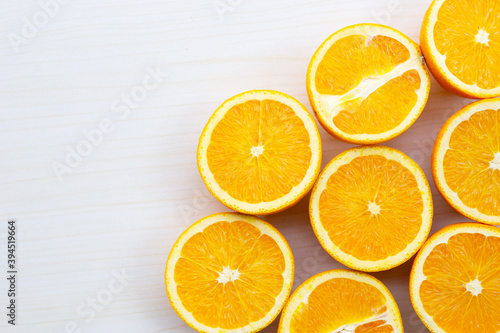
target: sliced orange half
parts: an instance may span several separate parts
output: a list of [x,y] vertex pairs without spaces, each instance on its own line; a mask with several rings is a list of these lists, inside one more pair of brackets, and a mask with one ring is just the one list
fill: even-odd
[[395,301],[388,289],[377,279],[367,274],[346,270],[332,270],[315,275],[299,286],[293,293],[282,312],[278,332],[283,333],[323,332],[348,333],[403,333],[403,327],[399,310]]
[[402,133],[412,125],[421,113],[428,98],[430,87],[430,77],[424,62],[419,46],[402,33],[389,27],[375,24],[360,24],[344,28],[327,38],[313,56],[308,68],[307,77],[307,88],[310,102],[321,125],[331,134],[342,140],[353,143],[368,144],[384,142]]
[[410,291],[411,301],[415,310],[421,319],[432,333],[489,333],[500,332],[500,228],[474,223],[463,223],[451,225],[442,229],[429,238],[415,258],[410,277]]
[[500,2],[496,0],[434,0],[425,15],[420,36],[421,46],[427,65],[438,82],[446,89],[460,96],[472,98],[484,98],[500,96]]
[[236,333],[255,332],[269,325],[279,313],[288,298],[293,283],[294,265],[292,253],[285,239],[273,226],[263,220],[250,216],[234,213],[221,213],[206,217],[193,224],[179,237],[172,249],[168,258],[165,275],[166,287],[170,303],[179,316],[190,326],[199,332],[214,333],[232,332]]
[[321,142],[319,132],[312,116],[302,104],[293,98],[280,92],[263,90],[253,90],[233,97],[223,103],[214,113],[203,130],[199,141],[197,157],[198,167],[203,180],[208,189],[220,202],[239,212],[255,214],[269,214],[285,209],[299,201],[311,188],[319,172],[321,163]]
[[427,237],[432,224],[433,208],[431,192],[424,173],[416,163],[403,153],[395,149],[379,146],[365,146],[350,149],[335,157],[325,168],[320,175],[312,191],[310,202],[310,217],[314,232],[325,250],[337,260],[348,267],[364,271],[378,271],[390,269],[403,263],[416,253]]
[[447,202],[465,216],[480,222],[496,225],[500,225],[500,99],[491,99],[476,102],[464,107],[447,120],[441,129],[435,142],[432,158],[432,172],[436,186]]

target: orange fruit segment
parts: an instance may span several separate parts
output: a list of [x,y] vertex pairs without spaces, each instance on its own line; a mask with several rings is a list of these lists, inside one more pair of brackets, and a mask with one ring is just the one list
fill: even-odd
[[319,172],[321,163],[321,142],[318,129],[313,118],[302,104],[288,95],[274,91],[254,90],[235,96],[223,103],[215,112],[208,122],[200,137],[197,158],[199,171],[206,186],[217,199],[227,206],[240,212],[258,214],[267,214],[279,211],[291,206],[303,197],[311,188]]
[[307,75],[307,88],[310,102],[321,125],[331,134],[344,141],[355,143],[370,144],[386,141],[400,134],[412,125],[423,110],[429,94],[430,84],[429,74],[423,62],[419,46],[401,33],[391,28],[375,24],[360,24],[347,27],[333,34],[318,48],[309,65]]
[[500,99],[492,99],[475,102],[465,107],[448,119],[441,129],[434,145],[432,163],[432,171],[437,188],[450,205],[467,217],[480,222],[496,225],[500,225]]
[[282,312],[278,333],[295,333],[310,332],[327,333],[334,332],[379,333],[404,332],[398,307],[388,289],[378,280],[368,274],[345,270],[332,270],[315,275],[299,286],[289,299]]
[[457,333],[487,333],[500,331],[500,229],[490,226],[474,223],[462,223],[446,227],[434,234],[424,245],[415,259],[410,278],[410,294],[412,303],[417,313],[429,330],[434,333],[450,332]]
[[171,305],[180,317],[190,326],[200,332],[255,332],[270,324],[279,313],[288,297],[293,283],[294,265],[292,253],[286,241],[280,233],[268,223],[255,217],[234,213],[222,213],[212,215],[202,219],[192,225],[178,238],[169,255],[165,274],[166,288]]
[[422,50],[429,68],[436,79],[443,87],[460,96],[472,98],[486,98],[500,95],[500,3],[495,0],[434,0],[430,6],[425,16],[420,37]]
[[418,165],[400,151],[391,148],[379,146],[366,146],[349,149],[337,156],[325,167],[312,191],[310,202],[310,216],[313,229],[322,246],[338,261],[349,267],[364,271],[375,271],[386,270],[401,264],[416,253],[427,237],[431,227],[433,210],[432,199],[429,185],[423,172]]

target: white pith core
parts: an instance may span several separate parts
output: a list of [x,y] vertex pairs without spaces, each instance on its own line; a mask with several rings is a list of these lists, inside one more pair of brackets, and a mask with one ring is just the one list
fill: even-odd
[[[324,108],[331,111],[331,114],[327,117],[332,120],[336,116],[343,110],[342,104],[349,101],[359,98],[364,100],[388,82],[403,75],[407,70],[416,69],[421,61],[421,56],[411,55],[410,58],[403,63],[399,64],[388,72],[380,76],[364,78],[357,86],[346,93],[341,95],[329,95],[321,94],[318,96],[320,104],[324,105]],[[421,73],[419,71],[420,77],[422,77]]]
[[374,35],[367,35],[365,39],[365,46],[368,47],[371,43],[374,37]]
[[483,288],[480,281],[476,278],[476,279],[469,282],[470,283],[465,284],[466,290],[472,294],[473,296],[477,296],[478,295],[482,292]]
[[485,29],[480,29],[475,37],[475,39],[477,43],[481,43],[487,46],[489,45],[489,33],[484,30]]
[[218,283],[221,283],[226,284],[227,282],[231,282],[239,278],[240,274],[238,270],[233,270],[230,268],[226,266],[227,267],[223,267],[223,271],[221,272],[219,272],[219,276],[217,279]]
[[261,155],[263,153],[264,149],[264,147],[260,144],[257,146],[253,146],[251,149],[251,154],[253,157],[257,157]]
[[499,152],[494,155],[494,159],[490,162],[490,168],[493,170],[499,170],[500,172],[500,152]]
[[383,320],[387,323],[388,323],[388,317],[387,312],[385,312],[370,318],[362,322],[361,322],[350,324],[345,325],[338,328],[331,332],[332,333],[353,333],[355,332],[357,327],[364,325],[364,324],[376,321]]
[[374,203],[375,202],[370,202],[368,205],[368,210],[372,215],[376,215],[380,213],[380,206]]

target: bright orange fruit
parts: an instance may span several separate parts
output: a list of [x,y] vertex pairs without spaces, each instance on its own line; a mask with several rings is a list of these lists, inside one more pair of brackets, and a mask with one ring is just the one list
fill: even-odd
[[441,129],[435,142],[432,160],[432,171],[436,186],[442,195],[454,208],[467,217],[480,222],[496,225],[500,225],[500,99],[490,99],[476,102],[465,107],[448,119]]
[[360,24],[344,28],[330,36],[316,51],[309,65],[307,75],[307,88],[310,102],[321,125],[331,134],[344,141],[363,144],[371,144],[386,141],[400,134],[411,126],[422,112],[428,98],[430,86],[430,77],[422,58],[419,46],[401,33],[389,27],[375,24]]
[[403,327],[398,306],[387,288],[378,280],[368,274],[345,270],[332,270],[315,275],[306,281],[297,288],[290,298],[282,312],[278,333],[330,332],[375,333],[403,333]]
[[460,96],[472,98],[486,98],[500,96],[500,2],[496,0],[434,0],[425,15],[420,36],[421,46],[426,62],[434,77],[443,87]]
[[463,223],[449,226],[442,229],[429,238],[415,258],[410,278],[410,294],[412,303],[417,313],[429,330],[434,333],[491,333],[500,331],[500,228],[474,223]]
[[322,246],[338,261],[349,267],[364,271],[378,271],[390,269],[404,262],[416,253],[427,237],[432,223],[433,207],[430,187],[423,172],[415,162],[398,150],[381,146],[365,146],[350,149],[335,157],[322,171],[312,191],[310,203],[310,216],[313,229]]
[[200,137],[197,156],[198,167],[203,180],[208,189],[220,202],[239,212],[255,214],[268,214],[285,209],[296,203],[310,190],[319,172],[321,164],[321,139],[314,119],[301,103],[289,96],[276,91],[254,90],[233,97],[223,103],[210,118]]
[[171,305],[180,317],[190,326],[200,332],[212,333],[235,332],[245,333],[258,331],[271,323],[279,313],[288,298],[293,283],[294,265],[292,253],[286,241],[280,233],[267,222],[251,216],[234,213],[222,213],[208,216],[193,224],[178,238],[169,255],[165,273],[166,288]]

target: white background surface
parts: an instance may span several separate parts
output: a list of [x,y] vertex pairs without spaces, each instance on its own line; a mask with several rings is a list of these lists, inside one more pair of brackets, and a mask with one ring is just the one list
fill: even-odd
[[[232,9],[219,15],[212,0],[121,0],[68,0],[46,23],[37,0],[0,1],[0,208],[1,258],[5,257],[6,219],[17,218],[19,243],[18,332],[192,332],[171,309],[164,287],[164,271],[166,259],[172,245],[181,232],[193,222],[211,213],[229,211],[206,192],[197,170],[195,155],[198,137],[205,123],[217,106],[232,95],[251,89],[275,89],[296,97],[310,109],[305,88],[306,67],[315,50],[327,36],[346,25],[364,22],[376,22],[391,25],[417,42],[423,15],[431,0],[270,1],[220,0]],[[430,154],[435,136],[447,117],[469,101],[446,93],[433,79],[430,99],[422,115],[410,129],[386,144],[403,151],[421,165],[430,181],[436,206],[432,233],[448,224],[466,220],[445,203],[435,189],[430,172]],[[295,287],[316,272],[343,267],[325,253],[312,233],[307,213],[308,196],[293,208],[266,218],[284,234],[294,253],[296,266]],[[398,302],[407,332],[427,332],[412,309],[407,291],[411,261],[391,271],[374,274],[386,284]],[[82,132],[96,129],[104,118],[112,121],[112,130],[79,161],[73,163],[59,180],[54,170],[56,163],[65,164],[68,152],[87,139]],[[122,97],[139,92],[149,69],[168,74],[125,114]],[[329,136],[321,129],[324,151],[323,166],[337,154],[351,146]],[[6,323],[5,310],[0,311],[0,331],[14,331]],[[123,270],[132,278],[121,284],[113,276]],[[2,277],[0,299],[4,310],[7,285]],[[38,19],[38,33],[25,27]],[[101,297],[94,311],[87,303]],[[20,44],[17,51],[11,41],[16,35]],[[275,322],[264,332],[277,332]]]

